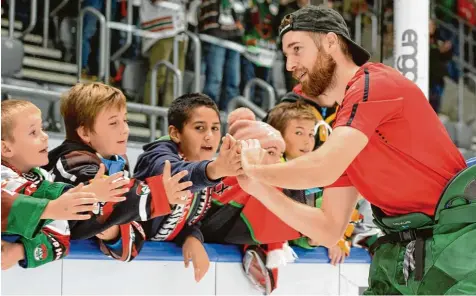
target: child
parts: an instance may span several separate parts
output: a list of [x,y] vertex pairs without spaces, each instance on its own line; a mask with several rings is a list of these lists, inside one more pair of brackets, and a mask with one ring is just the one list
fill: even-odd
[[117,198],[113,196],[122,194],[124,190],[116,190],[116,188],[122,186],[121,182],[111,184],[118,179],[119,175],[104,179],[99,179],[99,175],[94,183],[74,189],[68,194],[62,194],[72,187],[62,183],[52,183],[51,178],[46,172],[38,167],[47,163],[48,136],[42,131],[41,111],[30,102],[18,100],[9,100],[1,102],[2,139],[2,166],[1,171],[2,203],[2,240],[7,240],[11,242],[2,241],[2,268],[6,269],[19,262],[22,267],[33,268],[64,257],[69,252],[69,232],[68,221],[58,219],[74,218],[80,220],[90,216],[79,213],[92,211],[99,200],[94,195],[101,197],[103,201],[120,201],[124,198]]
[[137,179],[145,179],[158,175],[165,174],[164,166],[170,166],[172,174],[185,169],[189,174],[182,180],[192,181],[193,185],[189,188],[194,195],[186,204],[174,207],[171,215],[164,217],[158,217],[149,221],[141,222],[147,236],[154,241],[168,241],[173,240],[183,245],[183,252],[186,265],[192,259],[195,271],[195,278],[198,282],[207,271],[209,265],[208,256],[203,246],[203,236],[198,226],[200,221],[204,216],[209,206],[210,197],[202,189],[218,184],[224,176],[235,176],[240,173],[240,157],[238,153],[239,147],[229,135],[226,136],[217,158],[212,160],[218,148],[221,136],[221,127],[219,112],[215,103],[208,96],[197,93],[184,95],[174,100],[168,111],[169,135],[144,146],[144,153],[139,156],[134,174]]
[[[129,131],[126,116],[126,100],[122,92],[115,88],[99,83],[86,84],[80,83],[75,85],[61,101],[61,112],[65,122],[66,132],[66,140],[59,146],[49,153],[49,163],[45,168],[52,173],[55,179],[64,182],[75,185],[92,179],[99,169],[100,165],[104,165],[106,173],[110,175],[121,171],[127,179],[129,174],[126,156],[125,156]],[[83,221],[70,221],[71,239],[85,239],[97,236],[101,250],[107,255],[122,261],[129,261],[135,258],[139,252],[145,240],[145,235],[140,224],[133,221],[143,221],[170,213],[170,206],[165,191],[161,177],[152,177],[143,182],[136,179],[129,179],[126,186],[129,190],[126,194],[126,200],[120,204],[110,203],[102,203],[91,219]]]
[[[300,237],[299,233],[285,224],[278,218],[264,207],[257,199],[243,191],[238,183],[237,178],[229,177],[211,189],[212,204],[202,224],[202,231],[207,242],[235,244],[244,245],[245,255],[243,261],[245,272],[258,289],[265,293],[270,293],[277,285],[277,268],[295,260],[295,255],[286,242],[291,239]],[[266,151],[264,162],[269,164],[279,162],[285,150],[285,143],[279,131],[267,124],[256,120],[254,115],[249,109],[239,108],[231,113],[228,118],[229,132],[237,141],[252,139],[257,140]],[[291,198],[296,199],[295,192],[285,191]]]
[[[313,114],[317,121],[317,131],[315,134],[315,145],[314,149],[320,147],[327,139],[332,131],[331,127],[334,122],[336,114],[336,107],[329,108],[321,107],[311,100],[305,97],[304,93],[302,91],[302,86],[299,84],[293,88],[293,91],[285,94],[281,100],[281,102],[296,102],[300,100],[305,103],[310,107]],[[267,118],[269,115],[268,111],[268,115],[263,121],[267,122]]]

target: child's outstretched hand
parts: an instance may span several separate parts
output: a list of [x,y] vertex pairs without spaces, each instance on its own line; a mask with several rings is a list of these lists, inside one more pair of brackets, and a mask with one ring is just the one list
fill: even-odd
[[90,212],[94,210],[98,201],[94,193],[84,192],[84,185],[80,184],[66,192],[56,199],[49,201],[42,214],[40,219],[67,220],[86,220],[92,217],[88,214],[84,214],[84,212]]
[[180,182],[181,179],[189,173],[185,170],[177,173],[173,176],[171,176],[171,165],[168,159],[165,163],[163,173],[163,183],[169,204],[186,204],[189,198],[192,194],[190,190],[185,190],[193,185],[192,181]]
[[194,269],[195,279],[197,283],[202,279],[207,272],[210,264],[209,260],[208,255],[203,245],[199,240],[192,236],[187,237],[183,246],[183,253],[185,268],[188,268],[191,259]]
[[17,264],[19,261],[24,259],[24,248],[22,244],[18,243],[13,243],[7,242],[2,240],[1,243],[1,266],[2,270],[6,270]]
[[236,176],[242,174],[241,161],[241,146],[239,142],[234,139],[231,135],[227,134],[223,139],[219,154],[215,161],[212,161],[207,167],[207,176],[212,180],[216,180],[223,177],[230,176]]
[[91,183],[85,186],[82,191],[94,193],[100,202],[120,202],[126,200],[122,195],[128,192],[130,188],[121,188],[130,183],[130,181],[123,178],[123,173],[121,172],[114,174],[110,176],[104,176],[105,172],[105,166],[101,163],[98,171],[95,177],[91,181]]

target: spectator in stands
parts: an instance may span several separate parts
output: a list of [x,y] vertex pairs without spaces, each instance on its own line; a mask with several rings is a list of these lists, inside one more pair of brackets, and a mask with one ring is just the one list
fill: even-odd
[[218,148],[221,136],[219,112],[216,105],[212,99],[205,95],[197,93],[184,95],[174,100],[168,112],[169,135],[144,146],[144,153],[139,156],[134,172],[135,177],[142,180],[147,180],[154,176],[165,176],[164,166],[170,165],[172,174],[185,169],[188,173],[182,180],[187,182],[191,181],[193,185],[188,189],[192,192],[190,196],[184,196],[186,207],[175,207],[168,217],[159,217],[146,222],[141,222],[147,237],[154,241],[174,241],[183,247],[184,259],[187,267],[191,259],[195,270],[195,278],[198,282],[207,272],[209,264],[208,256],[203,246],[203,236],[199,226],[201,221],[209,207],[210,197],[201,190],[217,184],[226,176],[235,176],[240,173],[240,157],[238,152],[239,146],[229,135],[225,137],[217,158],[212,160]]
[[65,121],[66,133],[66,140],[59,146],[49,152],[49,164],[44,167],[52,173],[55,180],[75,185],[83,182],[88,183],[97,173],[101,166],[105,166],[105,173],[111,175],[122,172],[126,180],[120,182],[125,182],[126,200],[120,203],[100,203],[99,209],[93,212],[92,218],[84,221],[70,221],[71,239],[88,239],[96,236],[101,249],[105,254],[115,259],[123,261],[129,261],[135,258],[141,250],[145,237],[142,227],[137,221],[143,221],[167,215],[171,212],[171,205],[183,202],[165,194],[169,182],[163,182],[161,176],[151,177],[143,182],[133,178],[129,179],[128,163],[126,153],[129,131],[126,115],[126,100],[121,91],[113,87],[98,83],[85,84],[80,83],[75,85],[61,101],[61,113]]
[[[232,41],[240,44],[243,33],[243,27],[238,19],[233,6],[240,6],[240,0],[217,0],[215,1],[202,1],[200,6],[199,27],[199,32],[214,37],[210,42],[203,42],[202,65],[202,71],[205,76],[205,84],[203,92],[213,99],[218,105],[220,110],[226,110],[228,104],[230,100],[239,95],[240,77],[240,53],[236,51],[223,46],[220,40]],[[224,92],[222,93],[222,84]]]
[[[177,66],[182,73],[185,69],[185,56],[187,44],[187,36],[179,33],[187,29],[187,25],[185,15],[185,6],[182,0],[143,0],[141,3],[140,13],[141,25],[142,29],[150,32],[150,38],[144,38],[142,44],[142,53],[149,58],[149,69],[144,90],[144,104],[150,104],[151,84],[151,74],[153,66],[158,62],[162,60],[173,62],[173,56],[174,38],[178,38],[178,64]],[[157,76],[158,106],[169,107],[174,99],[174,87],[181,87],[174,84],[174,80],[170,72],[163,66],[158,69]]]
[[[96,33],[97,29],[98,20],[96,16],[90,13],[85,13],[83,20],[83,30],[82,51],[81,62],[82,76],[85,78],[90,78],[94,80],[98,79],[93,75],[97,75],[97,73],[93,73],[88,66],[92,47],[91,46],[91,40]],[[83,0],[81,4],[82,8],[88,7],[93,8],[101,12],[105,10],[105,0]],[[113,20],[117,5],[117,0],[111,0],[111,18]],[[98,59],[99,55],[92,54],[97,57]],[[97,60],[94,62],[99,63],[99,61]],[[103,77],[99,77],[99,79],[103,79]]]
[[69,251],[69,228],[67,219],[83,220],[88,219],[89,215],[80,213],[91,211],[95,208],[94,204],[99,201],[121,201],[125,198],[115,197],[124,191],[109,191],[122,186],[121,181],[111,186],[111,182],[117,180],[119,176],[115,176],[104,179],[97,175],[97,182],[86,186],[79,186],[68,193],[64,193],[73,187],[62,183],[52,183],[50,174],[37,167],[48,163],[47,151],[48,145],[48,136],[42,131],[42,122],[41,111],[30,102],[18,100],[5,100],[1,105],[2,137],[2,162],[1,173],[2,203],[2,269],[7,269],[17,263],[24,268],[34,268],[64,257]]
[[[248,49],[241,57],[241,90],[243,90],[247,82],[256,77],[261,79],[271,84],[271,69],[274,63],[277,49],[276,44],[277,31],[273,25],[278,21],[274,19],[277,18],[279,3],[277,0],[268,0],[264,1],[258,0],[251,0],[244,16],[244,25],[245,29],[243,39],[245,45]],[[267,110],[271,106],[262,106],[263,94],[261,87],[256,90],[251,92],[251,98],[253,102]]]
[[[281,0],[280,3],[278,16],[274,25],[274,31],[278,31],[281,20],[287,15],[301,8],[310,4],[310,0]],[[284,56],[283,71],[285,79],[285,85],[287,91],[291,91],[297,84],[297,80],[293,79],[292,73],[286,70],[286,56]],[[281,47],[278,49],[282,51]]]
[[445,85],[444,78],[447,74],[447,63],[452,57],[452,43],[448,40],[444,41],[440,39],[437,30],[436,24],[434,20],[430,20],[429,25],[430,58],[429,59],[429,93],[430,95],[429,100],[432,107],[437,113],[440,111],[441,99],[443,95]]

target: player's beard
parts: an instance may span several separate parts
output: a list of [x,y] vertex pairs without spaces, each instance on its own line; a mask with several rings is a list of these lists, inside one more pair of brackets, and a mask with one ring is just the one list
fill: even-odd
[[302,89],[305,94],[310,97],[316,99],[321,95],[327,90],[333,88],[335,84],[336,63],[332,56],[326,53],[321,49],[319,52],[319,56],[312,68],[307,74],[308,78],[302,82]]

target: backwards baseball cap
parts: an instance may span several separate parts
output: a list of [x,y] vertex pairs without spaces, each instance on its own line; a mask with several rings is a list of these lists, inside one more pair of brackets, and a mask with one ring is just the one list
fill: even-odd
[[369,52],[351,40],[346,23],[342,16],[336,11],[325,6],[320,6],[308,5],[290,14],[286,15],[284,19],[289,19],[289,24],[279,27],[279,37],[281,41],[285,33],[292,30],[295,31],[303,31],[328,33],[332,32],[343,37],[346,41],[354,62],[359,66],[365,64],[370,58]]

